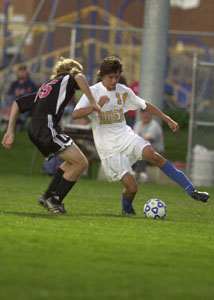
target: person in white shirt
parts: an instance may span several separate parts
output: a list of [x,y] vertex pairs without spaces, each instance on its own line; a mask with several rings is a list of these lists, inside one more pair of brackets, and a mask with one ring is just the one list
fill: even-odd
[[[141,109],[140,116],[140,120],[135,123],[133,129],[135,132],[146,140],[150,142],[155,151],[162,155],[164,154],[164,141],[163,132],[161,126],[157,120],[153,119],[153,115],[149,112],[142,110]],[[149,164],[149,163],[142,159],[138,161],[132,166],[136,174],[136,178],[139,183],[142,182],[146,182],[148,178],[148,177],[146,173],[146,165]]]
[[100,66],[98,74],[103,81],[97,83],[90,87],[92,93],[95,99],[101,108],[101,115],[98,116],[90,105],[87,96],[84,94],[77,104],[72,114],[73,120],[87,116],[91,119],[95,145],[101,160],[102,166],[109,181],[121,181],[124,187],[122,195],[122,213],[125,215],[135,215],[136,213],[132,204],[138,188],[138,185],[131,166],[138,160],[143,159],[159,167],[168,176],[182,187],[193,198],[205,202],[209,199],[209,194],[205,192],[198,192],[188,178],[161,155],[153,149],[149,141],[147,141],[134,132],[126,123],[124,113],[130,110],[134,110],[140,108],[160,118],[167,123],[171,130],[175,132],[179,130],[179,125],[175,121],[148,102],[135,95],[131,89],[124,85],[118,83],[121,74],[123,70],[123,64],[117,57],[111,56],[104,59]]

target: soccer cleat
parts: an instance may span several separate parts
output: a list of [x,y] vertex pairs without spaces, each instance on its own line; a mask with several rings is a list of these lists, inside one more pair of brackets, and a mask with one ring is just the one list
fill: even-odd
[[44,207],[46,207],[45,204],[46,200],[47,200],[44,195],[43,193],[42,196],[41,194],[38,200],[38,204]]
[[128,210],[124,210],[123,208],[122,212],[122,216],[123,215],[129,216],[127,215],[132,216],[136,215],[136,213],[134,209],[135,208],[131,208]]
[[205,192],[202,192],[195,190],[192,192],[192,198],[198,201],[207,202],[207,201],[210,197],[209,193]]
[[53,213],[66,213],[66,212],[64,204],[59,202],[60,203],[53,203],[52,198],[48,198],[45,202],[45,206],[47,209],[49,211]]

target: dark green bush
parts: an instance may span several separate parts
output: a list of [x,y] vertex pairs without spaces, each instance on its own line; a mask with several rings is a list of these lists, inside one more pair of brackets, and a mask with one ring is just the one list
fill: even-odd
[[[169,109],[165,109],[163,112],[169,116],[174,120],[179,123],[180,127],[180,129],[184,129],[188,128],[189,122],[189,112],[183,109],[177,109],[173,110]],[[163,123],[163,127],[164,129],[169,128],[167,124],[164,121]]]

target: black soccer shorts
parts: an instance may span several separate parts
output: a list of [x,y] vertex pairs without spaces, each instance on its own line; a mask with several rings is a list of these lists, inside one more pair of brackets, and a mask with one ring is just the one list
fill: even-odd
[[46,160],[48,160],[52,157],[58,155],[56,154],[64,150],[68,147],[73,143],[73,139],[69,136],[63,133],[59,125],[58,124],[50,123],[52,124],[39,120],[41,119],[32,119],[29,125],[28,132],[30,138],[33,143],[43,155],[44,156]]

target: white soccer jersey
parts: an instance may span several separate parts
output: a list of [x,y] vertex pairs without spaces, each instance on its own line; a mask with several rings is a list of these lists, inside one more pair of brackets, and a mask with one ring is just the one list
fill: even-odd
[[[134,110],[139,108],[144,109],[146,108],[146,104],[144,100],[135,95],[133,91],[129,88],[122,84],[117,83],[115,91],[108,91],[101,82],[100,82],[90,87],[92,93],[97,103],[101,96],[106,96],[111,100],[102,107],[102,118],[100,119],[98,118],[98,114],[95,112],[88,116],[92,122],[92,127],[94,139],[96,147],[101,159],[103,159],[124,151],[130,144],[132,144],[138,135],[126,124],[124,113],[130,110]],[[75,110],[77,109],[84,108],[90,106],[88,99],[85,94],[84,94],[76,105]]]

